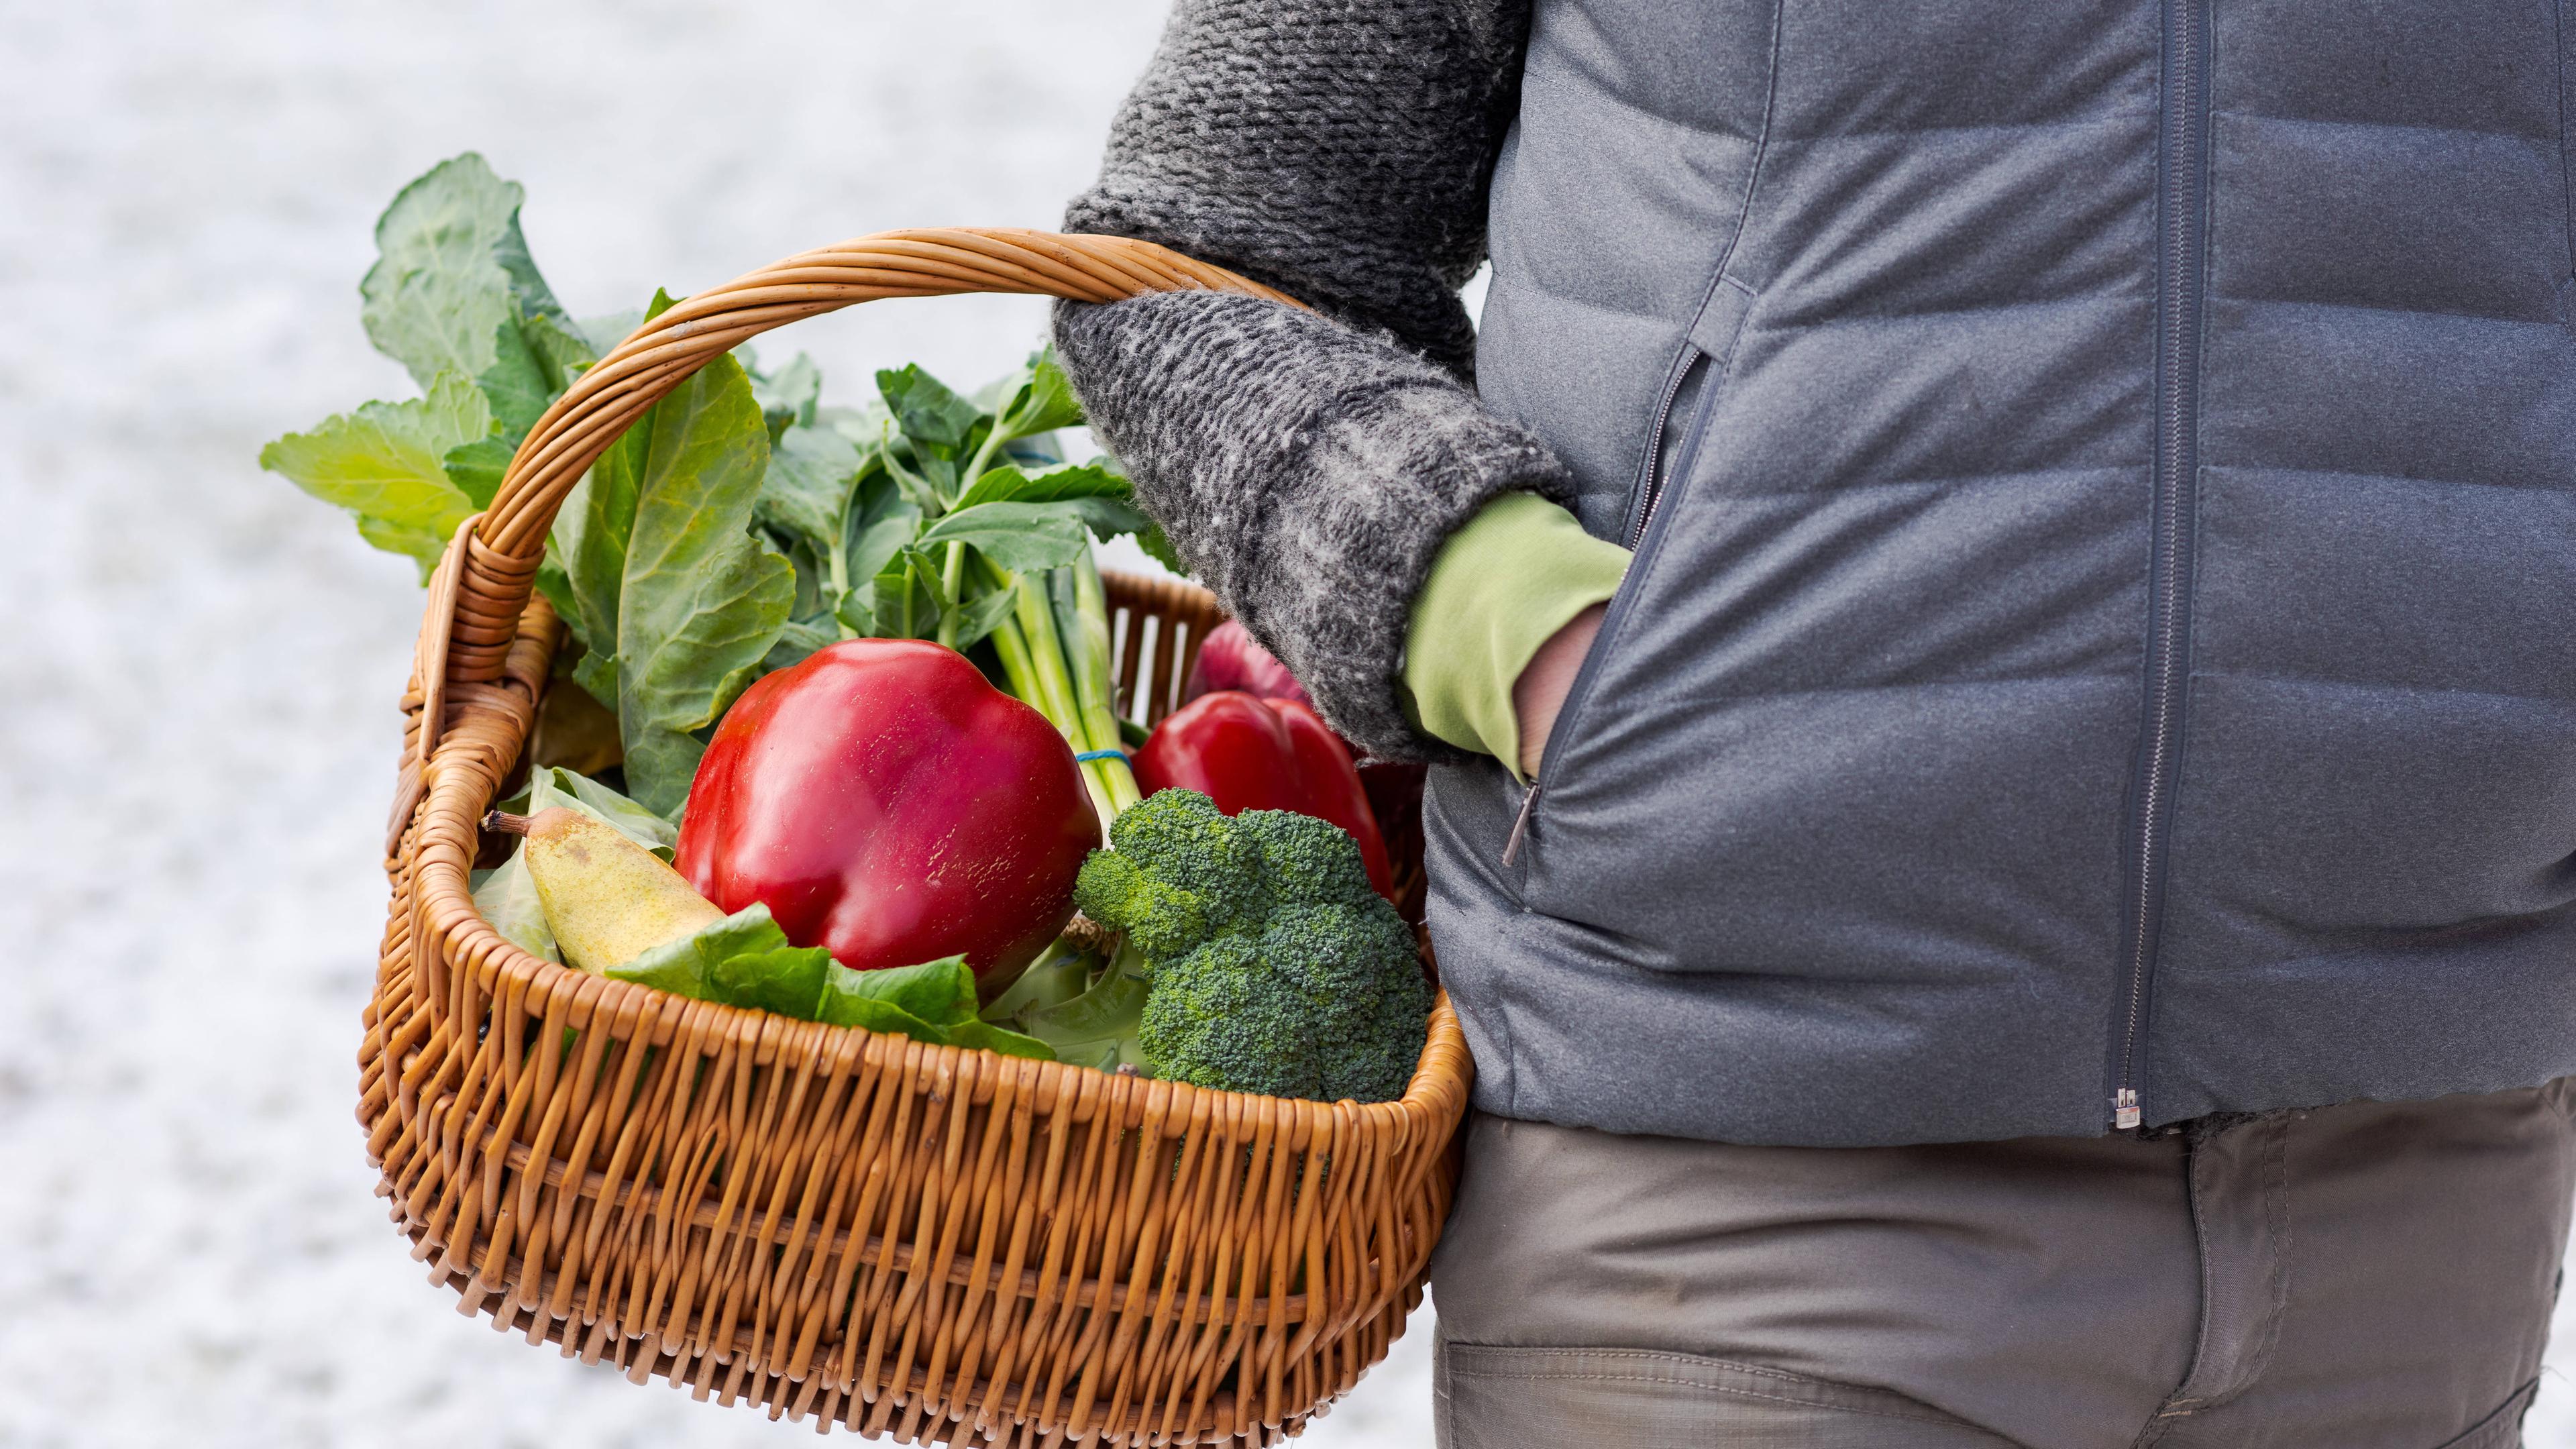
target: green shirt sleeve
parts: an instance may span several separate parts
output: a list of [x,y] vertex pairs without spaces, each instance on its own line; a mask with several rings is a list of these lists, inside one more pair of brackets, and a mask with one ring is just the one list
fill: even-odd
[[1491,754],[1519,779],[1517,718],[1512,701],[1513,684],[1542,644],[1583,610],[1611,598],[1629,565],[1630,551],[1590,536],[1567,510],[1532,493],[1514,492],[1490,502],[1445,542],[1410,613],[1403,678],[1406,708],[1420,731],[1462,749]]

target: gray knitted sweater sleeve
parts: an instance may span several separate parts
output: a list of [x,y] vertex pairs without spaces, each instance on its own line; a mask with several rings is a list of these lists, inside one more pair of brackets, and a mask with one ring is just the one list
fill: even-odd
[[1353,742],[1380,758],[1429,758],[1454,753],[1408,726],[1397,693],[1411,603],[1446,537],[1498,493],[1523,488],[1565,502],[1574,491],[1566,471],[1531,434],[1483,410],[1471,390],[1474,333],[1456,292],[1484,256],[1485,185],[1516,100],[1528,0],[1178,0],[1152,64],[1115,119],[1101,180],[1068,209],[1067,229],[1138,236],[1247,274],[1317,307],[1313,313],[1240,297],[1190,292],[1057,310],[1056,343],[1094,427],[1125,465],[1192,571],[1307,685],[1325,716]]

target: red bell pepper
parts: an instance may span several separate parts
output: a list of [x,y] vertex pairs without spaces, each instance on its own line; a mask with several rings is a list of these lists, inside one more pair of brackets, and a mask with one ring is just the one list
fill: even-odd
[[1263,699],[1242,691],[1222,690],[1202,695],[1158,724],[1132,763],[1140,787],[1147,795],[1164,788],[1185,788],[1205,793],[1228,816],[1252,809],[1291,810],[1338,824],[1358,842],[1372,886],[1393,900],[1392,872],[1381,834],[1348,748],[1311,707],[1297,700]]
[[995,689],[962,654],[925,640],[862,639],[834,644],[755,683],[725,715],[696,770],[675,863],[696,889],[728,913],[765,902],[791,944],[826,947],[841,964],[859,970],[915,965],[962,952],[980,980],[1005,980],[1040,953],[1070,919],[1073,882],[1086,853],[1100,843],[1099,821],[1069,745],[1039,711]]
[[[1195,657],[1185,683],[1183,699],[1191,702],[1214,690],[1241,690],[1266,700],[1293,700],[1311,706],[1311,697],[1283,664],[1250,636],[1239,621],[1228,619],[1209,632]],[[1420,816],[1427,768],[1419,763],[1358,759],[1358,751],[1350,750],[1387,853],[1418,859],[1422,848]],[[1419,925],[1422,901],[1418,894],[1412,902],[1398,901],[1410,921]]]

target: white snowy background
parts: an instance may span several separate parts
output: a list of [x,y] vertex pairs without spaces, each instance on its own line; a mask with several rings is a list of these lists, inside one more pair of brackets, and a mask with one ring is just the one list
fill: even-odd
[[[525,233],[557,292],[579,314],[637,306],[657,285],[688,292],[805,246],[887,227],[953,223],[1049,226],[1093,171],[1108,115],[1149,54],[1164,0],[769,3],[573,0],[461,3],[78,3],[0,5],[0,824],[0,1446],[650,1449],[782,1443],[809,1432],[565,1361],[454,1313],[387,1225],[352,1117],[358,1013],[370,983],[385,891],[376,863],[419,596],[409,562],[366,549],[344,518],[255,467],[261,442],[372,397],[410,395],[404,372],[367,348],[355,308],[376,214],[405,179],[466,148],[528,187]],[[1039,335],[1042,303],[981,298],[877,304],[769,339],[774,361],[806,348],[844,399],[877,367],[910,359],[969,383],[1007,368]],[[1392,1356],[1302,1442],[1337,1449],[1429,1445],[1427,1310]],[[2576,1447],[2576,1391],[2553,1373],[2530,1422],[2533,1446]]]

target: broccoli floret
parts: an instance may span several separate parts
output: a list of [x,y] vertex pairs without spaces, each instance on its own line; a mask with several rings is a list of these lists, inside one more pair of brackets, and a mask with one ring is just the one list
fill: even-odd
[[1329,821],[1290,811],[1254,810],[1233,818],[1239,831],[1253,839],[1261,853],[1280,905],[1350,903],[1374,894],[1361,854],[1347,833]]
[[1322,1099],[1324,1077],[1306,996],[1282,986],[1261,960],[1261,938],[1236,933],[1218,937],[1157,970],[1137,1036],[1157,1076],[1233,1091],[1283,1097]]
[[1085,866],[1075,895],[1086,915],[1129,932],[1129,945],[1145,954],[1154,978],[1137,1037],[1158,1076],[1225,1090],[1318,1100],[1388,1100],[1403,1094],[1421,1049],[1431,992],[1422,978],[1410,928],[1369,885],[1356,842],[1330,823],[1286,812],[1250,812],[1229,820],[1195,792],[1166,789],[1122,815],[1111,830],[1115,852],[1096,853]]
[[[1163,790],[1121,813],[1110,827],[1111,847],[1158,883],[1194,898],[1209,930],[1237,929],[1263,918],[1269,911],[1268,884],[1258,843],[1240,833],[1235,821],[1221,814],[1207,796],[1193,791]],[[1155,908],[1135,898],[1132,889],[1118,890],[1102,880],[1099,903],[1106,911],[1135,910],[1151,913]],[[1130,920],[1095,909],[1078,883],[1075,903],[1091,918],[1123,930],[1133,930]]]
[[1129,856],[1112,851],[1094,851],[1087,857],[1076,879],[1075,900],[1078,908],[1090,919],[1126,932],[1131,941],[1150,958],[1183,955],[1207,939],[1209,932],[1208,913],[1200,896],[1154,878]]
[[[1286,975],[1322,1009],[1339,1002],[1367,1009],[1393,982],[1420,989],[1422,1013],[1430,1009],[1411,930],[1391,907],[1371,911],[1368,904],[1386,905],[1371,892],[1365,903],[1291,906],[1275,912],[1262,932],[1262,949],[1272,968]],[[1408,969],[1392,972],[1388,964],[1400,960]]]

